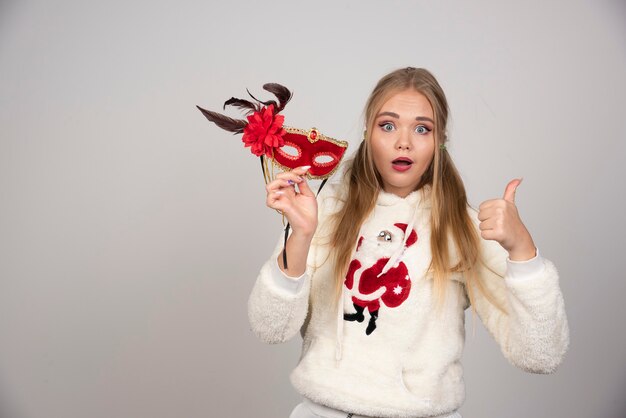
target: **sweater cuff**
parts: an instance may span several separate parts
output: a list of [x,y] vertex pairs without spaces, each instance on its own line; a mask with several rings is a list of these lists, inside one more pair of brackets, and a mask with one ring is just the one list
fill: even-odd
[[536,249],[536,256],[526,261],[514,261],[507,257],[507,277],[513,280],[520,280],[529,279],[542,273],[545,269],[544,259],[540,254],[538,249]]
[[279,288],[289,293],[294,295],[298,293],[301,289],[305,281],[304,278],[307,271],[298,277],[293,277],[289,276],[282,271],[278,265],[278,261],[275,257],[271,264],[271,272],[272,282]]

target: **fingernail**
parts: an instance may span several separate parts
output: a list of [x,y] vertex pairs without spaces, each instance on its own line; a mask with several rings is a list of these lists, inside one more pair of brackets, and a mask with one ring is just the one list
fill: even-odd
[[274,194],[278,195],[282,195],[285,193],[282,191],[275,191]]
[[295,184],[293,180],[289,179],[287,181],[289,185],[293,185]]
[[308,166],[301,166],[300,168],[305,170],[306,171],[312,167],[310,166],[306,165]]

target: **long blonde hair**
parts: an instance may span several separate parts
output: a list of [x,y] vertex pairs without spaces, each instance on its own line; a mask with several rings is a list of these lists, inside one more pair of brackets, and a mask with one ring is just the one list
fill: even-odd
[[[415,190],[427,185],[431,186],[431,231],[430,244],[432,255],[430,270],[433,274],[436,298],[440,307],[444,301],[447,279],[451,272],[463,272],[470,301],[473,307],[473,283],[484,293],[484,289],[477,279],[474,269],[480,257],[479,248],[479,236],[467,211],[468,204],[464,185],[450,156],[442,145],[446,142],[446,129],[449,110],[444,92],[432,74],[425,69],[408,67],[391,72],[380,80],[369,97],[365,109],[366,130],[364,139],[360,144],[355,156],[348,162],[343,181],[347,183],[347,192],[343,206],[333,217],[334,232],[331,236],[335,262],[334,269],[337,297],[340,295],[348,264],[352,255],[361,225],[375,206],[379,191],[383,188],[382,179],[374,164],[370,142],[370,137],[376,116],[385,102],[394,94],[407,90],[414,90],[424,95],[432,106],[434,117],[435,150],[433,160]],[[449,243],[450,236],[458,253],[458,262],[452,265]]]

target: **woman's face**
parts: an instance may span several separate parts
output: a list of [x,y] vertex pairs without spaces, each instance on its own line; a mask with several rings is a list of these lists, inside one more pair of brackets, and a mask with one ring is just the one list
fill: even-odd
[[370,138],[370,142],[374,163],[382,178],[384,191],[405,197],[410,193],[415,190],[425,172],[433,159],[435,147],[433,109],[425,96],[414,90],[404,90],[393,95],[384,103],[375,118]]

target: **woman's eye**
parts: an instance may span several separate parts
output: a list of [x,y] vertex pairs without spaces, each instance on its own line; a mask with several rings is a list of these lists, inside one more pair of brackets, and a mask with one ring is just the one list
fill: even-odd
[[431,131],[424,125],[420,125],[416,127],[415,131],[419,134],[426,134]]
[[380,126],[384,131],[389,132],[393,131],[394,129],[393,123],[387,122],[385,123],[380,124]]

